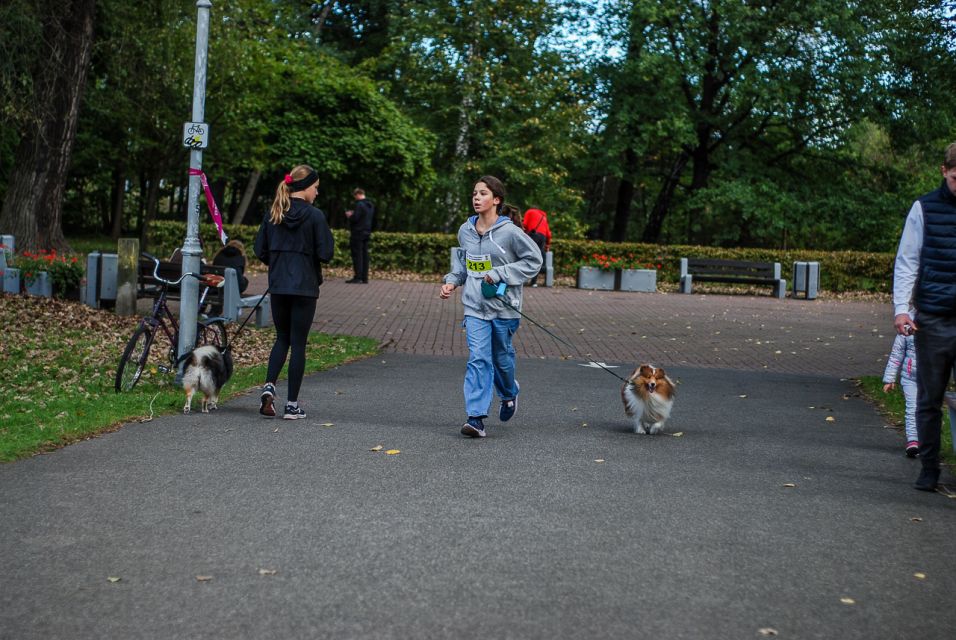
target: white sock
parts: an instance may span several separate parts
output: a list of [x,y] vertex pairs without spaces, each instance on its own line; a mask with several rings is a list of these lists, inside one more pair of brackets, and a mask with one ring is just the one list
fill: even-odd
[[289,401],[288,403],[287,401],[287,406],[289,406],[295,408],[299,405],[298,404],[297,401]]

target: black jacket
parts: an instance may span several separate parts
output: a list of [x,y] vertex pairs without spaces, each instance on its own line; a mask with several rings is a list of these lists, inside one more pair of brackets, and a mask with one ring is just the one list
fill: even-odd
[[923,213],[923,239],[919,265],[919,277],[914,293],[914,302],[917,312],[948,316],[956,316],[956,196],[948,189],[945,179],[938,189],[919,198]]
[[349,219],[349,223],[350,233],[354,235],[367,236],[371,235],[375,209],[373,203],[367,199],[357,200],[353,210],[353,214]]
[[237,276],[240,295],[244,293],[247,288],[249,283],[248,279],[244,275],[244,270],[246,266],[246,260],[238,248],[234,246],[226,246],[215,255],[212,265],[235,269]]
[[255,254],[269,267],[269,287],[271,293],[312,297],[318,297],[322,280],[321,263],[331,261],[334,250],[334,240],[323,212],[300,199],[292,198],[290,208],[279,225],[273,224],[267,212],[260,227],[254,245]]

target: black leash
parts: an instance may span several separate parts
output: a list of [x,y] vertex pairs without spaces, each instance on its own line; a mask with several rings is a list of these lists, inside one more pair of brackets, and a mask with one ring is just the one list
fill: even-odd
[[[504,304],[518,313],[523,317],[538,327],[556,340],[572,349],[576,353],[580,354],[579,350],[573,345],[559,337],[542,325],[516,307],[509,304],[502,294],[496,295]],[[625,383],[629,383],[630,381],[620,376],[602,364],[593,360],[589,360],[589,364],[595,365],[604,370],[619,380]]]
[[240,325],[234,334],[233,338],[228,343],[224,351],[231,351],[232,346],[239,336],[248,322],[258,309],[264,300],[269,294],[270,288],[267,288],[266,292],[261,295],[259,299],[245,319]]

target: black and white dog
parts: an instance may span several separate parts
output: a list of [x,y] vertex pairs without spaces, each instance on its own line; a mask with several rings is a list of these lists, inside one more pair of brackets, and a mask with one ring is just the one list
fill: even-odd
[[186,402],[183,409],[184,414],[190,414],[193,395],[197,390],[203,393],[202,413],[207,413],[212,410],[216,410],[218,398],[222,388],[230,378],[233,372],[233,360],[229,350],[222,350],[219,346],[207,345],[195,349],[187,357],[187,364],[183,377],[183,387],[186,393]]

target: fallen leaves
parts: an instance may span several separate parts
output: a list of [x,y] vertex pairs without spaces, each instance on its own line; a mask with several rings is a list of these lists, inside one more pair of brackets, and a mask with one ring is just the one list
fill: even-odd
[[827,416],[825,419],[826,422],[835,422],[835,418],[832,416]]
[[920,580],[925,580],[927,576],[925,573],[921,572],[917,572],[912,575],[917,579]]
[[388,455],[396,455],[401,453],[402,452],[398,449],[390,449],[385,452],[387,456]]
[[333,427],[335,426],[334,423],[323,423],[319,426],[326,427]]
[[110,577],[107,577],[108,582],[112,583],[116,583],[121,581],[123,579],[120,577],[112,576],[108,576]]
[[197,575],[195,579],[199,582],[208,582],[212,580],[213,580],[213,576],[205,575]]
[[842,597],[841,599],[840,597],[840,602],[845,605],[852,605],[856,604],[856,601],[852,598],[846,597]]
[[766,637],[771,636],[777,636],[778,632],[776,629],[768,627],[758,629],[758,634]]
[[381,445],[377,445],[377,446],[371,448],[370,451],[374,452],[378,452],[383,450],[385,446]]
[[274,576],[278,573],[276,569],[272,569],[260,568],[257,573],[261,576]]
[[604,463],[605,461],[605,459],[595,459],[594,462],[597,463]]
[[682,432],[676,432],[672,434],[670,434],[674,437],[681,437],[685,434]]
[[786,483],[782,485],[785,488],[795,488],[797,485],[794,483]]

